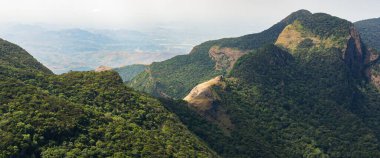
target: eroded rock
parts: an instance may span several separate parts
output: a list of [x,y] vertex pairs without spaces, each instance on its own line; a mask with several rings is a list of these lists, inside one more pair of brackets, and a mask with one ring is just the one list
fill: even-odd
[[238,49],[232,48],[221,48],[218,46],[214,46],[210,48],[209,53],[210,56],[212,60],[213,60],[216,62],[215,69],[218,70],[226,70],[227,72],[231,70],[233,66],[240,57],[246,54],[247,54],[248,51],[243,51]]

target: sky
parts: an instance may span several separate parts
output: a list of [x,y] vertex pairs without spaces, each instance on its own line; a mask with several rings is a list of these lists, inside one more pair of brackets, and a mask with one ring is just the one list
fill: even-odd
[[38,24],[67,27],[79,27],[109,29],[141,29],[153,27],[184,27],[198,29],[202,29],[206,31],[247,32],[257,32],[269,27],[293,12],[300,9],[306,9],[312,12],[323,12],[352,21],[356,21],[364,19],[380,17],[380,2],[377,0],[0,0],[0,24],[14,23],[29,24]]

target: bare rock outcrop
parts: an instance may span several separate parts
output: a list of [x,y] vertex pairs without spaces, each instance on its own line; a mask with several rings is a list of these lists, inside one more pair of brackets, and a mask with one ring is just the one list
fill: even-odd
[[212,89],[213,86],[221,85],[222,83],[222,76],[218,76],[210,80],[197,85],[190,91],[190,93],[183,99],[193,106],[202,111],[204,111],[210,109],[213,102],[219,99],[219,97],[214,92]]
[[112,70],[112,67],[110,67],[102,65],[102,66],[97,67],[95,70],[95,72],[100,72]]
[[234,48],[226,48],[228,47],[221,48],[218,46],[212,46],[209,51],[209,55],[213,61],[214,60],[216,62],[215,69],[218,70],[223,70],[230,71],[233,67],[233,66],[240,57],[246,54],[247,54],[248,51],[244,51]]
[[371,77],[370,68],[368,65],[370,64],[371,57],[371,53],[364,45],[361,40],[360,35],[354,27],[353,27],[351,28],[350,29],[350,36],[349,36],[346,48],[344,51],[344,60],[347,65],[350,69],[353,75],[358,78],[362,78],[366,80],[366,81],[370,81]]
[[227,135],[232,128],[233,130],[233,125],[231,121],[229,116],[227,115],[225,111],[219,104],[220,98],[217,93],[213,90],[213,87],[217,86],[224,87],[223,76],[218,76],[208,81],[202,83],[193,88],[189,94],[183,99],[188,102],[190,106],[196,109],[198,113],[205,117],[208,120],[215,123],[216,123]]

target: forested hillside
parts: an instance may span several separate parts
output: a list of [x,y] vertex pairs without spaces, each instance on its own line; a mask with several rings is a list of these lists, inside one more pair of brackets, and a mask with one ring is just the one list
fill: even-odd
[[98,72],[72,72],[61,75],[54,75],[47,69],[19,47],[3,40],[1,45],[0,82],[0,157],[148,157],[152,156],[159,157],[217,157],[217,155],[183,125],[176,115],[166,110],[161,102],[147,95],[136,92],[126,87],[117,73],[113,71]]
[[[206,92],[198,91],[191,95],[200,95],[211,98],[203,98],[212,102],[211,106],[199,104],[195,105],[181,101],[166,101],[167,108],[177,114],[184,123],[213,149],[224,157],[380,157],[380,132],[378,127],[380,107],[378,102],[380,98],[380,94],[374,83],[372,71],[378,67],[377,53],[367,48],[353,24],[349,21],[321,13],[312,14],[306,11],[298,11],[263,33],[272,32],[273,36],[265,35],[261,41],[254,44],[242,39],[248,39],[253,40],[261,34],[244,36],[240,38],[219,40],[227,43],[213,41],[204,43],[195,48],[189,55],[177,57],[160,63],[154,63],[150,68],[133,79],[137,84],[130,86],[145,86],[143,90],[158,96],[171,97],[175,94],[174,98],[182,97],[196,85],[222,74],[221,83],[214,85],[211,90]],[[227,47],[233,50],[251,50],[239,58],[230,71],[220,70],[215,70],[215,62],[210,54],[213,45],[219,46],[220,50]],[[182,62],[206,70],[199,72],[178,64]],[[180,75],[171,80],[160,75]],[[186,60],[202,54],[203,58],[196,60]],[[199,60],[207,61],[207,68],[200,64]],[[206,78],[200,80],[199,76],[194,78],[195,74]],[[149,89],[144,82],[153,87]],[[163,85],[173,85],[167,88]],[[186,88],[194,83],[193,87]],[[183,86],[177,89],[177,85]]]
[[[72,72],[60,75],[55,75],[21,48],[4,40],[0,41],[0,157],[227,157],[380,157],[380,73],[379,56],[372,38],[367,38],[374,30],[363,29],[346,20],[323,13],[311,13],[305,10],[295,12],[265,31],[236,38],[229,38],[205,42],[197,46],[187,55],[181,55],[165,61],[154,63],[148,66],[136,65],[109,71],[95,72]],[[147,93],[136,92],[133,88]]]
[[[205,42],[193,48],[189,55],[180,55],[165,61],[152,63],[144,73],[139,74],[136,78],[131,80],[132,81],[127,84],[134,89],[150,93],[155,96],[166,97],[170,97],[179,99],[184,97],[198,83],[206,81],[215,76],[227,73],[225,69],[216,69],[215,66],[216,61],[211,58],[209,52],[210,48],[214,46],[226,47],[230,47],[238,50],[245,51],[256,49],[266,44],[274,43],[278,36],[285,27],[296,19],[300,19],[312,14],[308,11],[304,10],[300,10],[290,15],[280,22],[268,29],[260,33],[248,35],[236,38],[229,38]],[[224,60],[225,58],[220,59]]]

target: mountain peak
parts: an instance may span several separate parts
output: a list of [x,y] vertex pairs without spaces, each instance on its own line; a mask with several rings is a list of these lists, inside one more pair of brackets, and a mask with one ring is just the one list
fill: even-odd
[[281,21],[286,22],[286,21],[290,22],[288,21],[293,21],[297,19],[300,19],[308,17],[313,15],[310,11],[303,9],[296,11],[287,16],[286,18]]
[[308,10],[304,9],[300,9],[300,10],[294,12],[291,14],[313,14]]

